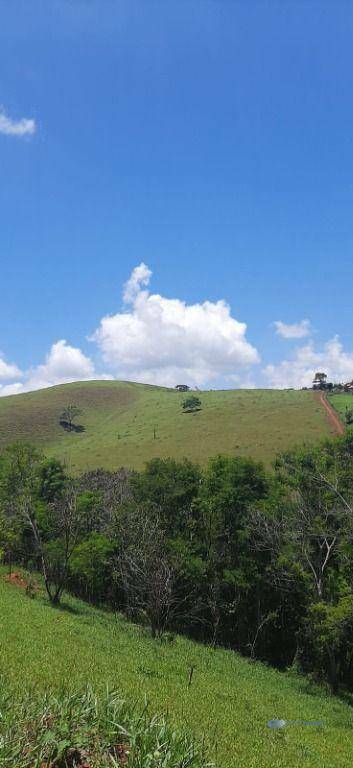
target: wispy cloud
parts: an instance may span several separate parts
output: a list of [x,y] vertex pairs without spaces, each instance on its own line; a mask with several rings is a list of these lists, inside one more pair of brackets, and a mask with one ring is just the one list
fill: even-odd
[[138,294],[141,292],[142,288],[148,286],[152,275],[152,272],[144,262],[141,262],[138,266],[134,268],[129,278],[124,286],[123,299],[125,304],[132,303]]
[[306,319],[300,321],[293,324],[287,324],[281,321],[275,321],[276,333],[278,335],[285,339],[295,339],[304,338],[310,335],[311,329],[310,321]]
[[0,133],[2,134],[19,137],[29,136],[34,134],[36,130],[36,123],[34,119],[30,118],[22,118],[16,121],[12,119],[5,113],[4,109],[0,107]]

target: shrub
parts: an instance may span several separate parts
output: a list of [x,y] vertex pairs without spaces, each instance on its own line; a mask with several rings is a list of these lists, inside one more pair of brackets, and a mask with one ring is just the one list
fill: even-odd
[[349,408],[346,408],[345,415],[345,421],[347,425],[349,425],[353,424],[353,409]]
[[201,401],[198,397],[194,395],[191,395],[186,398],[185,399],[182,404],[182,407],[185,412],[194,412],[200,410],[202,405]]

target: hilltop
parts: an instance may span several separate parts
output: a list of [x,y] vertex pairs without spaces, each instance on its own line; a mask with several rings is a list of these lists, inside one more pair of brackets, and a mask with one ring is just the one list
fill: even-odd
[[[285,390],[217,390],[199,393],[203,408],[195,413],[187,414],[182,411],[183,394],[171,389],[148,385],[114,381],[94,381],[68,384],[29,393],[0,398],[0,447],[16,440],[32,441],[47,453],[66,460],[75,472],[100,466],[111,469],[123,466],[139,469],[151,457],[187,457],[204,465],[210,456],[221,452],[253,457],[269,464],[277,453],[301,442],[314,442],[330,433],[326,413],[312,392]],[[60,412],[70,402],[82,408],[80,420],[84,431],[67,433],[59,423]]]

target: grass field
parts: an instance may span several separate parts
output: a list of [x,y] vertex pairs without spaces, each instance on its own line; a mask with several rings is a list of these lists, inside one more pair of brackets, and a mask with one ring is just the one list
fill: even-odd
[[[66,460],[75,471],[102,466],[112,469],[122,466],[140,469],[148,459],[156,456],[181,458],[186,456],[204,465],[210,456],[220,452],[252,456],[269,464],[278,452],[300,442],[313,442],[330,433],[324,409],[308,391],[244,390],[211,391],[200,393],[203,409],[193,414],[183,414],[181,406],[184,395],[170,389],[129,383],[103,381],[69,384],[35,392],[0,399],[0,447],[17,439],[30,440],[42,447],[49,455],[54,454]],[[79,433],[66,433],[59,424],[59,412],[67,403],[74,403],[82,409],[81,421],[86,430]]]
[[[152,712],[169,712],[172,724],[185,733],[190,732],[197,737],[205,736],[210,756],[223,768],[348,768],[353,762],[353,709],[338,700],[310,690],[304,679],[272,670],[258,663],[251,663],[230,651],[212,649],[179,637],[168,643],[152,640],[145,630],[111,613],[98,610],[72,598],[66,598],[64,609],[53,609],[40,594],[34,601],[28,598],[20,587],[5,582],[0,576],[0,667],[9,691],[17,691],[35,685],[37,689],[75,690],[87,683],[102,691],[108,683],[130,700],[148,698]],[[272,732],[266,726],[270,718],[324,720],[324,727],[291,726],[279,732]],[[195,668],[192,683],[188,688],[188,675],[191,665]]]
[[[348,394],[343,393],[341,394],[334,394],[328,396],[328,400],[341,417],[344,424],[345,422],[345,415],[346,409],[353,409],[353,394]],[[353,427],[349,425],[348,429],[352,429]]]

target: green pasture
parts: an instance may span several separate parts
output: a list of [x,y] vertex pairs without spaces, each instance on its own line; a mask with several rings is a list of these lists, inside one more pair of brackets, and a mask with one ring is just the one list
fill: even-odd
[[[68,596],[62,609],[52,608],[41,594],[31,600],[19,586],[6,583],[2,575],[0,582],[0,669],[8,691],[21,692],[33,686],[38,690],[75,691],[88,683],[103,692],[107,684],[118,690],[129,700],[142,702],[146,696],[152,712],[167,713],[172,724],[182,732],[205,738],[210,758],[214,758],[221,768],[306,768],[350,768],[353,761],[353,709],[338,699],[326,696],[324,692],[311,689],[308,681],[293,674],[277,672],[259,663],[252,663],[231,651],[208,648],[181,637],[169,638],[164,642],[153,640],[145,629],[129,623],[119,615],[96,609]],[[275,733],[266,726],[270,718],[324,720],[324,727],[291,726]],[[194,671],[191,684],[188,684],[191,667]]]
[[[182,409],[183,394],[168,388],[120,382],[103,381],[68,384],[30,393],[0,398],[0,447],[18,439],[32,441],[44,449],[46,453],[66,460],[74,472],[100,466],[111,469],[123,466],[140,469],[152,457],[187,457],[204,465],[209,457],[218,453],[237,454],[263,460],[268,466],[277,453],[299,443],[314,442],[330,433],[324,410],[311,392],[284,390],[240,390],[210,391],[199,393],[203,408],[195,413],[184,413]],[[68,433],[59,424],[60,410],[69,403],[77,404],[82,410],[80,421],[85,431]]]

